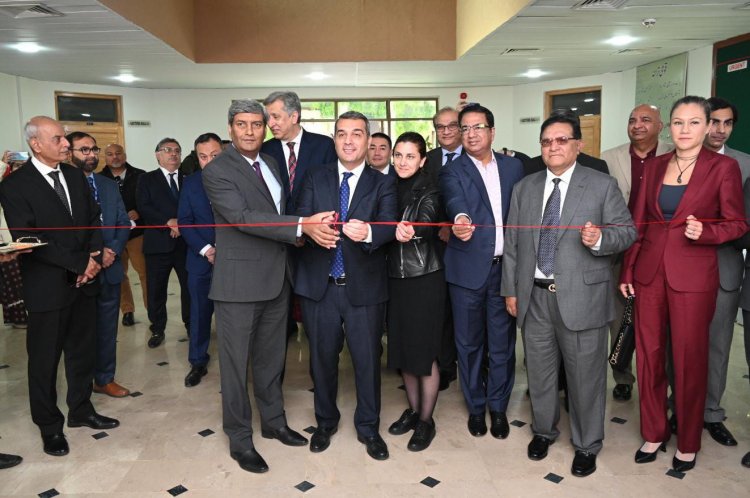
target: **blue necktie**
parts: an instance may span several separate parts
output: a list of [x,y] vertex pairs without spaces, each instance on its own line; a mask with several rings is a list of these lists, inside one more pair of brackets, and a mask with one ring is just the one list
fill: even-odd
[[560,223],[560,214],[561,194],[559,188],[560,178],[553,179],[554,186],[546,204],[543,215],[539,241],[539,249],[537,257],[537,265],[544,275],[549,276],[554,273],[555,250],[557,238],[557,233]]
[[169,173],[170,181],[169,179],[170,187],[171,191],[174,198],[177,199],[179,198],[179,192],[175,179],[174,175],[176,175],[176,172],[172,172],[174,173]]
[[445,153],[445,161],[443,165],[447,165],[451,162],[456,154],[455,152]]
[[[339,190],[340,212],[339,221],[345,221],[348,213],[348,210],[350,191],[348,180],[354,174],[350,172],[345,172],[343,175],[343,179]],[[336,248],[331,270],[331,275],[335,278],[340,278],[345,274],[343,252],[341,243],[339,243]]]
[[89,175],[87,178],[90,187],[92,192],[93,197],[97,204],[101,203],[100,202],[97,188],[94,181],[93,175]]

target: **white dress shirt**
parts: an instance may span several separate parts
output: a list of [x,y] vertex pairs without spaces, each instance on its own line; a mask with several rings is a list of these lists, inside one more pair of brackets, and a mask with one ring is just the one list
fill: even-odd
[[49,173],[57,171],[59,172],[58,178],[64,189],[68,202],[68,204],[72,211],[72,205],[69,190],[64,176],[57,163],[54,168],[43,163],[34,156],[32,156],[31,160],[36,169],[37,169],[54,191],[54,181],[49,175]]

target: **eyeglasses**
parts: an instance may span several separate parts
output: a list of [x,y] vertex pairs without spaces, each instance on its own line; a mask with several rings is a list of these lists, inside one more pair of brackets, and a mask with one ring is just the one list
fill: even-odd
[[439,133],[447,131],[456,132],[459,128],[459,124],[454,122],[447,125],[435,125],[435,130]]
[[478,124],[470,126],[466,125],[461,127],[460,129],[462,134],[467,134],[471,131],[478,133],[481,131],[491,129],[492,127],[487,124]]
[[100,148],[95,146],[96,147],[82,147],[77,149],[73,148],[69,149],[73,151],[78,151],[82,154],[84,155],[88,155],[90,153],[98,154],[101,150]]
[[180,155],[181,153],[181,148],[177,147],[163,147],[159,149],[159,151],[168,154],[172,154],[172,153]]
[[543,148],[550,147],[553,143],[553,142],[560,146],[564,146],[571,140],[578,140],[573,137],[562,136],[560,137],[540,139],[540,143]]

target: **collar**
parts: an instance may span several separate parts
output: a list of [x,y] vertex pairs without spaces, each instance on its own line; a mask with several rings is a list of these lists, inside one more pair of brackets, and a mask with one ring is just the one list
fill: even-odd
[[577,165],[577,162],[574,162],[573,166],[567,169],[562,175],[558,176],[554,175],[548,168],[546,171],[546,182],[551,183],[553,179],[558,178],[563,182],[570,185],[571,178],[575,169]]
[[59,163],[52,167],[42,162],[34,156],[31,157],[32,164],[45,176],[54,171],[60,171]]
[[498,166],[497,159],[495,155],[494,150],[491,154],[491,160],[486,166],[479,160],[475,158],[469,154],[466,155],[472,162],[476,167],[486,169],[493,165],[496,167]]
[[722,145],[721,149],[720,149],[716,152],[719,154],[725,155],[726,153],[726,149],[725,145]]
[[339,177],[340,179],[344,172],[348,172],[352,173],[356,178],[360,177],[366,165],[364,159],[361,164],[353,169],[354,170],[349,170],[343,166],[343,164],[338,160],[337,167]]
[[656,151],[659,145],[658,141],[657,144],[647,153],[645,158],[640,158],[642,157],[638,156],[632,144],[629,147],[629,153],[631,157],[634,157],[640,159],[648,159],[652,158],[656,156]]
[[461,155],[463,149],[462,145],[460,145],[454,150],[449,150],[443,147],[441,147],[441,151],[443,156],[450,153],[455,153],[457,157],[458,156]]
[[179,169],[174,171],[175,172],[171,172],[165,168],[161,166],[159,166],[159,168],[165,176],[167,178],[169,178],[169,175],[173,173],[177,173],[179,177]]
[[301,142],[302,136],[304,130],[301,126],[298,134],[291,140],[285,141],[281,141],[284,147],[288,147],[287,143],[291,142],[295,142],[295,146],[299,146]]

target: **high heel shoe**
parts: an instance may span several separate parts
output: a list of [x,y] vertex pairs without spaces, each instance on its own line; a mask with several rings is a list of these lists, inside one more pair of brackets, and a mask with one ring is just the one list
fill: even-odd
[[645,452],[640,449],[638,449],[635,455],[635,463],[640,464],[654,462],[656,458],[658,451],[666,452],[666,442],[662,442],[658,449],[652,452]]
[[672,467],[675,471],[683,473],[694,468],[696,463],[697,457],[697,453],[691,461],[684,461],[680,459],[675,455],[672,462]]

